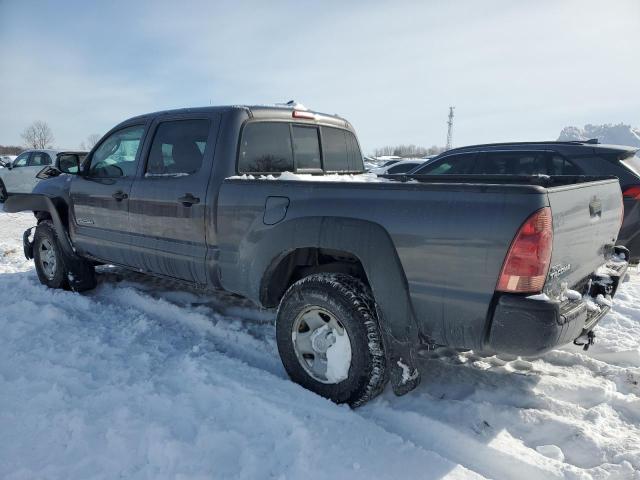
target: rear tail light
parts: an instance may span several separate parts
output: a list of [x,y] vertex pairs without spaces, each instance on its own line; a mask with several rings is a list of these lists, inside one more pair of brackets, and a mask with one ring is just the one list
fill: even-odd
[[631,198],[635,200],[640,200],[640,185],[636,185],[628,187],[624,190],[623,195],[624,198]]
[[532,214],[521,227],[513,240],[503,265],[496,289],[496,291],[518,293],[538,293],[542,291],[548,272],[551,258],[553,239],[552,216],[550,207],[545,207]]

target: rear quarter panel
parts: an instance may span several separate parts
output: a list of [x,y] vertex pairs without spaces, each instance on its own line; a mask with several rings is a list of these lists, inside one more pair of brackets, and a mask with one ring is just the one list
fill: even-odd
[[[391,312],[396,322],[416,322],[421,333],[435,343],[468,348],[480,348],[487,330],[486,319],[503,259],[518,228],[530,214],[546,205],[544,190],[533,186],[509,187],[384,183],[352,183],[254,180],[226,180],[221,187],[218,205],[218,239],[221,281],[225,288],[258,300],[259,294],[252,263],[269,263],[276,252],[308,243],[320,246],[328,232],[323,231],[322,222],[301,222],[306,219],[339,218],[369,223],[384,231],[390,240],[388,245],[373,238],[369,240],[359,237],[360,231],[342,230],[339,235],[357,237],[362,251],[373,250],[372,260],[363,263],[377,300],[383,293],[409,294],[410,302],[408,311]],[[263,218],[265,201],[268,196],[283,196],[291,199],[286,219],[275,225],[264,225]],[[293,238],[284,245],[261,246],[270,236],[269,231],[287,226]],[[397,258],[402,274],[398,281],[381,266],[387,258]],[[299,221],[299,227],[291,229],[291,224]]]

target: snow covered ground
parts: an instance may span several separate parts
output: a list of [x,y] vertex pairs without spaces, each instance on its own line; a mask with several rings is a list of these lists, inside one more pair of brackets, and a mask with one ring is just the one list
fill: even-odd
[[241,300],[227,295],[205,295],[114,269],[103,271],[97,290],[84,295],[47,289],[39,284],[32,263],[22,257],[21,232],[33,223],[31,215],[0,213],[0,479],[180,478],[303,479],[493,478],[498,479],[640,479],[640,276],[634,272],[619,294],[614,308],[597,329],[597,344],[587,353],[572,345],[535,360],[485,356],[442,349],[424,360],[422,385],[413,393],[397,399],[388,389],[382,396],[356,411],[333,404],[288,381],[276,353],[272,312],[262,311]]

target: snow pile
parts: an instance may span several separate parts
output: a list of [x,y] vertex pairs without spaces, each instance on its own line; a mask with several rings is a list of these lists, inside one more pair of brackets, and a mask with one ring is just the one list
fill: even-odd
[[[340,382],[348,377],[349,367],[351,363],[352,355],[351,345],[348,336],[333,329],[333,337],[335,341],[327,350],[326,354],[327,358],[327,366],[326,377],[329,382]],[[329,329],[329,325],[324,325],[320,330],[325,328]]]
[[581,141],[596,138],[603,144],[608,144],[623,145],[635,147],[640,147],[640,130],[624,124],[619,124],[615,125],[611,124],[596,125],[586,124],[583,129],[571,126],[563,129],[560,134],[558,140],[561,141]]
[[31,262],[22,258],[21,233],[34,222],[31,215],[0,214],[0,479],[174,478],[255,479],[395,479],[399,478],[456,479],[640,479],[640,277],[634,273],[615,298],[614,311],[606,315],[597,330],[597,343],[587,352],[571,345],[536,359],[481,355],[442,348],[430,353],[422,360],[423,382],[413,393],[397,398],[390,390],[357,411],[335,405],[288,381],[278,358],[273,326],[274,315],[229,295],[206,295],[114,268],[102,268],[97,289],[85,295],[49,290],[39,284]]

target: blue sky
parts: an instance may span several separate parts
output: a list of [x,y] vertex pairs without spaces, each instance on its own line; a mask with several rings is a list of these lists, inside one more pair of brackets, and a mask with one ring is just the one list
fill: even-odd
[[271,103],[294,99],[316,110],[343,115],[355,125],[365,152],[387,144],[412,143],[427,146],[445,143],[448,105],[456,105],[454,145],[494,141],[555,139],[563,126],[590,123],[628,123],[640,127],[640,1],[514,0],[393,2],[305,2],[244,2],[24,1],[0,0],[0,144],[20,144],[20,132],[36,118],[49,122],[59,147],[76,148],[91,133],[103,133],[121,120],[136,114],[168,108],[214,104]]

